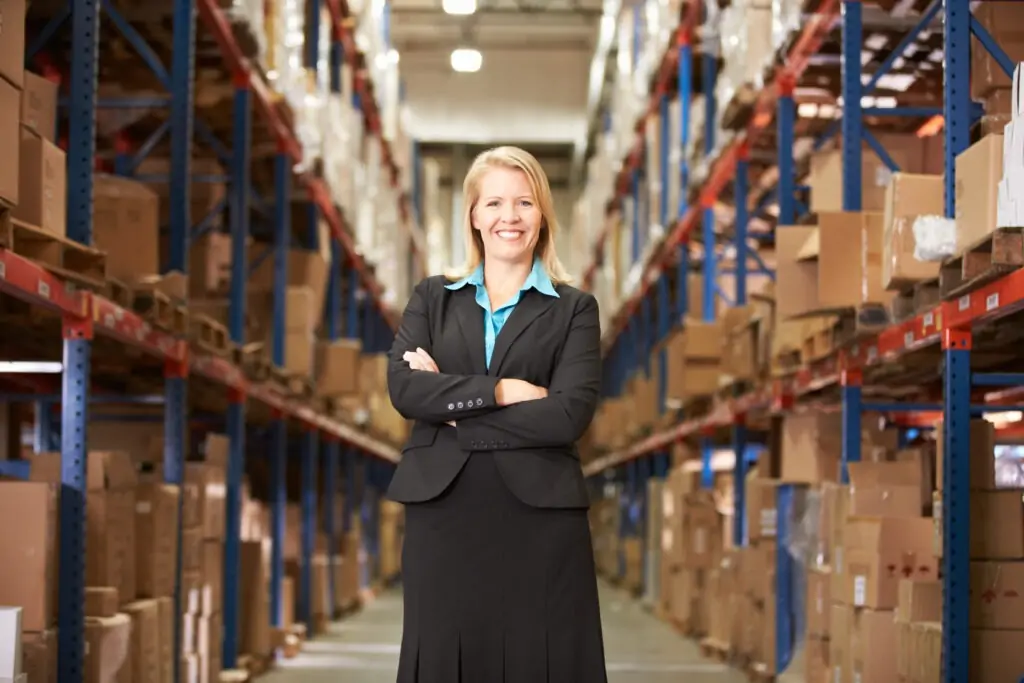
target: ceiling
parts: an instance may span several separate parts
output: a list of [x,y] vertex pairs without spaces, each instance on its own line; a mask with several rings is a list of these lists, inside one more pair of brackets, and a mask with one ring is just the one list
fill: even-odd
[[[391,0],[391,39],[400,56],[400,69],[405,86],[408,126],[411,136],[428,143],[464,142],[483,145],[504,143],[570,145],[586,133],[587,82],[602,9],[602,0],[479,0],[475,15],[453,16],[442,12],[442,0]],[[450,53],[457,47],[472,47],[482,52],[483,66],[477,73],[456,73],[450,67]]]

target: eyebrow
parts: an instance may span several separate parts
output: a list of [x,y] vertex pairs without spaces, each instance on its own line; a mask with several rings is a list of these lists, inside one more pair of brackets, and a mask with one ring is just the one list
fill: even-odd
[[[526,199],[534,201],[534,197],[531,195],[523,195],[515,198],[518,199]],[[490,196],[483,199],[486,201],[488,201],[496,199],[500,200],[505,198],[498,196]]]

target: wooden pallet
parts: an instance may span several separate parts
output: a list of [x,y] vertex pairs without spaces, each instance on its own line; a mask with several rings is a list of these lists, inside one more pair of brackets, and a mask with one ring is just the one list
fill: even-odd
[[940,269],[939,284],[941,298],[947,301],[968,293],[1024,265],[1024,228],[1015,227],[1011,228],[1000,228],[969,247],[962,253],[944,261]]
[[776,679],[776,675],[769,671],[768,667],[762,663],[756,662],[750,664],[745,671],[748,680],[752,683],[773,683]]
[[244,345],[236,350],[240,359],[238,363],[247,377],[252,381],[263,382],[270,379],[272,366],[266,353],[265,347],[262,343],[258,342]]
[[729,645],[710,637],[705,637],[699,643],[703,657],[707,659],[722,663],[726,663],[729,659],[730,651]]
[[263,674],[270,670],[273,660],[273,654],[260,655],[246,654],[238,657],[236,671],[244,672],[249,677],[243,680],[250,680]]
[[133,302],[133,310],[155,326],[177,335],[186,336],[189,331],[188,326],[189,314],[185,305],[173,300],[168,294],[155,288],[142,288],[136,290]]
[[315,392],[315,386],[311,377],[289,373],[285,385],[290,396],[306,400],[313,399]]
[[0,246],[39,265],[60,278],[96,291],[102,291],[106,285],[106,253],[78,243],[65,237],[53,234],[13,218],[9,210],[0,207]]
[[894,323],[902,322],[936,306],[943,299],[940,295],[939,280],[935,278],[930,280],[916,283],[898,292],[894,298],[890,307]]
[[224,325],[209,316],[200,314],[191,314],[189,318],[189,338],[202,350],[221,357],[230,357],[234,346],[230,341],[227,329]]
[[106,281],[106,286],[102,294],[116,304],[127,310],[132,310],[133,307],[134,295],[132,288],[122,281],[108,277]]

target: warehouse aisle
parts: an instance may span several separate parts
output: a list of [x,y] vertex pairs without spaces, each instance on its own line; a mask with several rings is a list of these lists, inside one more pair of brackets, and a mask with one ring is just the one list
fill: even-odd
[[[739,683],[746,680],[742,674],[703,660],[695,646],[641,608],[638,603],[612,588],[602,584],[601,595],[610,683],[658,683],[684,680],[688,683]],[[401,595],[396,591],[383,595],[354,617],[332,626],[330,633],[306,644],[303,653],[295,659],[283,662],[278,669],[259,680],[268,683],[335,683],[340,680],[350,683],[393,683],[401,631]]]

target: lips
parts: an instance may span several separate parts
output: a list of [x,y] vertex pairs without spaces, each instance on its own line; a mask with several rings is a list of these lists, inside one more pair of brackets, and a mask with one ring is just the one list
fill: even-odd
[[518,239],[523,235],[523,231],[515,230],[500,230],[496,232],[496,233],[499,238],[506,241],[514,241]]

